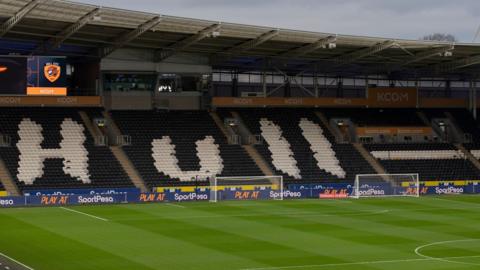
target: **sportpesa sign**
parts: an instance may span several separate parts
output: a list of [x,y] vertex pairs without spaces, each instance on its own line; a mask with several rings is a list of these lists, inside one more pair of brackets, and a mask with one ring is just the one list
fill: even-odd
[[464,192],[464,188],[462,187],[454,187],[450,186],[445,188],[437,187],[435,189],[435,193],[439,195],[446,194],[463,194]]
[[29,196],[25,197],[25,203],[28,205],[58,206],[70,205],[101,204],[106,204],[123,203],[127,202],[127,194],[123,194],[101,195],[102,194],[90,195],[87,194],[83,195],[51,195],[33,196]]
[[15,203],[13,199],[0,199],[0,206],[3,207],[14,206]]
[[[201,201],[206,201],[210,199],[210,192],[209,187],[191,192],[173,191],[169,192],[145,193],[141,193],[137,191],[122,193],[99,194],[61,195],[48,195],[13,197],[4,197],[0,198],[0,208],[13,207],[36,206],[54,206],[77,205],[135,203],[172,202]],[[345,184],[335,183],[333,184],[295,184],[289,185],[287,189],[283,191],[283,199],[290,199],[313,198],[326,199],[333,199],[348,198],[352,194],[353,188],[351,184]],[[470,194],[480,194],[480,182],[474,181],[454,181],[452,182],[424,182],[420,184],[420,195],[426,195]],[[279,192],[265,189],[266,190],[230,190],[220,191],[218,196],[225,200],[260,200],[277,199],[281,196]],[[389,193],[388,186],[378,184],[373,185],[362,185],[359,191],[364,196],[382,195]],[[405,187],[405,191],[408,192],[408,187]],[[55,194],[57,192],[46,192]]]

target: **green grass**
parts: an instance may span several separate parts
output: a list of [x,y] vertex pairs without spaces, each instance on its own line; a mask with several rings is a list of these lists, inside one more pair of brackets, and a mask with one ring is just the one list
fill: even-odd
[[[38,270],[65,269],[114,269],[129,270],[164,269],[171,270],[206,269],[210,270],[223,269],[309,269],[390,269],[480,269],[480,239],[480,220],[480,196],[445,196],[440,197],[339,200],[234,201],[213,204],[205,202],[176,204],[152,204],[69,207],[74,210],[107,219],[104,221],[60,208],[34,208],[0,209],[0,252]],[[425,258],[414,252],[417,247],[424,246],[419,251]],[[452,240],[446,243],[428,244]]]

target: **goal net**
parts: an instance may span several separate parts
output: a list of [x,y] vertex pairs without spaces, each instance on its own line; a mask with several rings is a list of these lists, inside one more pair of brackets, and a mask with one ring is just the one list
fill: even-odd
[[216,177],[210,180],[210,202],[216,202],[224,200],[283,200],[284,193],[283,192],[283,176],[246,176],[242,177]]
[[399,196],[406,196],[419,197],[419,193],[420,189],[419,184],[419,174],[361,174],[356,176],[352,194],[352,198],[369,197],[376,197]]

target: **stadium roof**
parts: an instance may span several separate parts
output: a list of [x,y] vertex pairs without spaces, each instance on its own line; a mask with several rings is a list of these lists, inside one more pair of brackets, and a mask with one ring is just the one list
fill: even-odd
[[59,54],[72,56],[105,57],[121,47],[154,50],[156,61],[163,61],[177,52],[187,52],[208,55],[216,68],[257,69],[267,64],[271,67],[281,66],[291,71],[314,70],[321,72],[332,72],[349,74],[409,74],[413,76],[458,75],[471,77],[477,75],[480,65],[480,46],[476,44],[454,44],[443,42],[438,42],[343,35],[302,31],[202,20],[111,8],[58,0],[0,0],[0,20],[4,22],[0,27],[0,54]]

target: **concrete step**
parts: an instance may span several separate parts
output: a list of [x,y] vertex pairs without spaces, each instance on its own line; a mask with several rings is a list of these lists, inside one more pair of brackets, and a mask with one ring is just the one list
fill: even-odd
[[244,145],[243,147],[252,159],[260,169],[264,175],[268,176],[272,176],[276,174],[272,171],[269,165],[265,160],[258,152],[253,145]]
[[[260,169],[264,175],[273,177],[274,173],[268,164],[264,159],[258,152],[253,145],[244,145],[242,146],[250,157],[256,164]],[[242,134],[246,137],[252,134],[246,127],[243,122],[240,116],[237,112],[231,112],[233,117],[238,120],[239,124],[239,128],[244,131],[245,134]],[[211,115],[217,125],[222,131],[228,139],[228,132],[225,127],[223,123],[217,113],[213,112]]]
[[136,169],[131,161],[121,147],[117,146],[111,146],[110,148],[113,154],[117,160],[118,160],[122,167],[136,187],[140,189],[143,192],[149,192],[149,191],[143,179]]
[[471,163],[479,170],[480,170],[480,161],[475,158],[471,153],[471,152],[466,149],[462,144],[455,144],[455,146],[458,150],[462,151]]
[[216,124],[217,126],[222,132],[227,139],[228,139],[229,135],[228,131],[227,131],[225,126],[223,122],[219,116],[216,112],[212,111],[211,113],[210,111],[210,115]]
[[367,151],[362,144],[358,143],[354,143],[353,145],[362,156],[376,172],[378,174],[387,174],[386,170],[383,167],[376,158],[371,155],[370,152]]
[[121,136],[122,134],[120,130],[113,119],[107,111],[103,111],[102,114],[104,118],[107,122],[107,126],[106,126],[108,130],[107,132],[112,134],[108,136]]
[[366,150],[364,146],[362,144],[358,143],[354,143],[353,145],[360,153],[365,160],[369,163],[371,167],[375,170],[376,174],[379,174],[384,181],[389,182],[393,184],[398,184],[392,176],[389,176],[387,172],[376,158],[372,156],[370,152]]
[[330,134],[337,138],[338,133],[337,135],[336,133],[330,125],[330,124],[327,118],[323,113],[319,111],[315,111],[315,114],[322,123],[328,130]]
[[95,137],[102,136],[102,134],[98,127],[94,125],[92,121],[88,115],[85,111],[79,111],[79,114],[84,124],[91,135],[91,136],[95,138]]
[[417,111],[416,113],[419,118],[421,119],[425,126],[431,127],[431,123],[429,119],[428,119],[423,111]]
[[0,158],[0,181],[4,187],[4,188],[10,196],[19,196],[22,194],[11,175],[6,166],[3,160],[3,159]]

